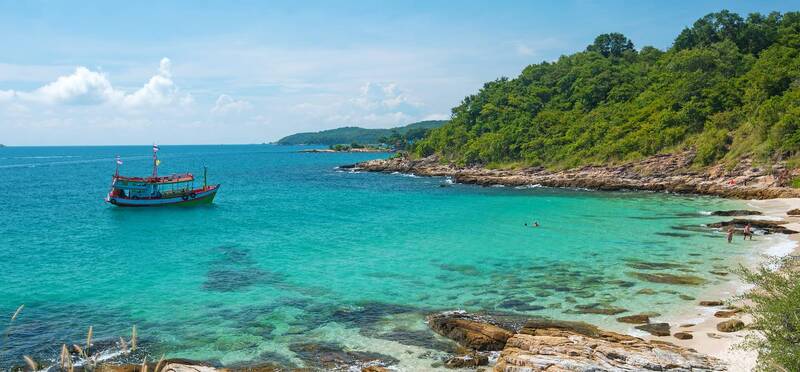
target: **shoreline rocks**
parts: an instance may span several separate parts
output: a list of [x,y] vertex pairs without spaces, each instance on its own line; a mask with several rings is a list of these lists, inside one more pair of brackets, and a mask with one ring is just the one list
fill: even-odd
[[439,176],[452,178],[455,182],[488,186],[498,185],[511,186],[526,186],[535,185],[565,188],[583,188],[612,191],[617,190],[636,190],[710,195],[742,199],[768,199],[784,197],[800,197],[800,189],[795,189],[782,184],[779,178],[765,169],[753,167],[749,160],[744,160],[732,170],[727,170],[718,165],[701,170],[692,167],[695,154],[692,150],[670,154],[657,155],[641,160],[618,165],[588,166],[566,170],[554,171],[538,167],[515,169],[489,169],[479,166],[460,166],[450,163],[443,163],[435,156],[418,159],[403,157],[373,160],[352,165],[352,169],[374,172],[391,172],[409,173],[421,176]]
[[514,333],[509,330],[490,323],[476,316],[468,314],[462,311],[452,311],[429,315],[427,318],[428,325],[433,331],[445,337],[452,339],[462,346],[468,348],[479,351],[497,351],[502,350],[508,340]]
[[635,326],[634,328],[647,332],[655,336],[664,337],[662,336],[667,336],[671,335],[670,326],[668,323],[649,323],[643,325]]
[[667,342],[648,341],[635,337],[602,330],[594,326],[581,322],[549,321],[536,320],[530,322],[508,340],[493,371],[501,372],[532,371],[648,370],[662,370],[711,371],[724,370],[726,366],[719,360]]

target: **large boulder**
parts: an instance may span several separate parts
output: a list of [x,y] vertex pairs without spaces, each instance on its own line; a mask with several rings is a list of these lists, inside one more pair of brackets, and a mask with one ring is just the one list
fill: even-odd
[[787,211],[787,215],[792,216],[800,216],[800,209],[794,209]]
[[544,371],[595,371],[672,370],[695,371],[720,371],[725,369],[725,365],[717,359],[700,354],[690,349],[684,348],[665,342],[650,342],[639,338],[601,330],[588,324],[579,322],[537,321],[526,325],[520,332],[509,339],[498,360],[494,370],[499,372]]
[[661,337],[670,335],[670,325],[667,323],[648,323],[650,324],[639,325],[634,328],[645,331],[653,335],[657,336],[661,336]]
[[718,323],[716,327],[718,331],[723,332],[736,332],[744,328],[745,324],[741,320],[735,319],[732,319]]
[[508,339],[514,334],[509,330],[501,327],[497,325],[491,324],[478,316],[468,314],[462,311],[452,311],[428,315],[427,321],[430,328],[437,333],[445,337],[452,339],[464,347],[481,351],[497,351],[502,350]]
[[650,322],[650,316],[647,314],[635,314],[637,315],[633,315],[616,318],[618,322],[634,324],[646,324]]

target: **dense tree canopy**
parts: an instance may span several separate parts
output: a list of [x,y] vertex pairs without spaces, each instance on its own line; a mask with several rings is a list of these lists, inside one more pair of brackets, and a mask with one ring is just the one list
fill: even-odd
[[585,51],[527,67],[514,79],[503,78],[487,83],[476,94],[468,96],[452,112],[452,120],[414,145],[414,153],[422,156],[436,153],[445,159],[463,164],[516,164],[568,167],[591,163],[603,163],[629,160],[686,147],[696,148],[698,166],[750,156],[764,162],[797,157],[800,147],[800,13],[752,14],[745,19],[734,13],[723,11],[705,16],[679,34],[671,49],[664,51],[646,46],[637,51],[624,35],[616,33],[600,35]]

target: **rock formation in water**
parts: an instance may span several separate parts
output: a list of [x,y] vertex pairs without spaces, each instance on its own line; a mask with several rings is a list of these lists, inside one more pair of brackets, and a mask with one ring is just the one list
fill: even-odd
[[429,325],[437,332],[456,341],[464,347],[476,346],[486,350],[502,350],[493,370],[500,372],[539,371],[649,370],[715,371],[725,369],[725,365],[719,360],[667,342],[647,341],[636,337],[605,331],[587,323],[536,319],[529,319],[521,329],[514,331],[492,323],[490,318],[459,312],[446,312],[428,316]]

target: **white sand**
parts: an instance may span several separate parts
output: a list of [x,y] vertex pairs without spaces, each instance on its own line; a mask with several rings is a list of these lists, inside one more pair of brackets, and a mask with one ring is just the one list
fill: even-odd
[[[678,321],[672,329],[673,334],[677,332],[690,332],[694,338],[690,340],[679,340],[673,337],[647,337],[651,339],[667,341],[683,346],[693,348],[700,352],[717,357],[728,363],[730,371],[751,371],[755,368],[757,356],[755,352],[733,347],[742,341],[747,332],[723,333],[716,330],[716,325],[721,322],[732,318],[717,318],[712,315],[723,308],[702,307],[698,306],[676,317]],[[747,201],[750,208],[763,212],[765,216],[748,216],[753,219],[781,220],[790,222],[785,227],[793,230],[800,231],[800,217],[787,216],[786,212],[791,209],[800,208],[800,198],[792,199],[778,199]],[[762,255],[766,258],[770,256],[800,255],[800,238],[797,235],[779,236],[770,237],[769,247],[760,246]],[[739,294],[746,289],[740,282],[732,281],[728,285],[719,288],[705,297],[697,300],[724,300]],[[750,321],[747,315],[739,315],[734,318],[742,319],[746,324]],[[680,323],[695,324],[690,327],[680,327]]]

